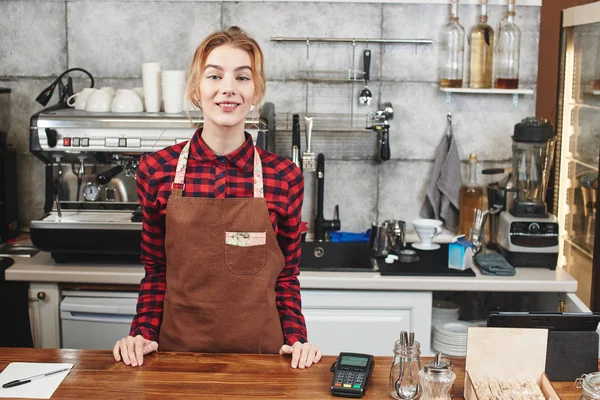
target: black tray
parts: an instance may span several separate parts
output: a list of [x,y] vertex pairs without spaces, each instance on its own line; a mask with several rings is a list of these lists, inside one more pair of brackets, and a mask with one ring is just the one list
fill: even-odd
[[389,275],[404,276],[452,276],[473,277],[477,276],[472,269],[461,271],[448,268],[448,244],[440,244],[440,248],[436,250],[430,250],[428,251],[415,249],[409,244],[407,247],[415,250],[420,260],[412,263],[401,262],[396,260],[393,264],[387,264],[384,258],[378,258],[377,260],[380,272],[383,276]]

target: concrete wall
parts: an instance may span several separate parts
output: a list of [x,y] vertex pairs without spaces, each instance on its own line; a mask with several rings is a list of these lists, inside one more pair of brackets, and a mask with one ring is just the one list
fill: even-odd
[[[453,113],[454,131],[462,160],[468,160],[469,153],[476,152],[485,167],[507,164],[511,153],[510,138],[514,124],[535,111],[534,95],[521,96],[517,108],[513,107],[511,95],[454,95],[449,107],[437,84],[438,36],[447,16],[447,5],[434,4],[289,2],[113,1],[5,1],[0,1],[0,86],[12,88],[10,143],[19,150],[18,168],[20,219],[23,224],[41,216],[43,204],[43,164],[28,153],[29,117],[42,108],[34,99],[60,73],[68,68],[79,67],[89,70],[97,80],[97,86],[141,87],[141,63],[153,61],[160,62],[164,69],[186,69],[196,46],[212,31],[235,24],[244,28],[258,40],[265,53],[268,82],[266,100],[274,102],[279,118],[295,112],[314,114],[325,120],[334,112],[342,124],[353,116],[360,121],[382,101],[390,101],[395,109],[395,117],[391,124],[391,161],[377,161],[377,137],[372,131],[342,132],[315,126],[313,149],[326,155],[325,216],[331,218],[334,205],[339,204],[343,231],[365,231],[373,220],[394,218],[409,221],[418,216],[436,147],[444,133],[447,112]],[[356,100],[363,86],[361,82],[317,83],[306,82],[302,69],[344,70],[352,66],[361,70],[363,44],[350,45],[332,44],[310,44],[308,54],[305,44],[283,44],[270,41],[273,36],[309,36],[316,37],[426,38],[435,40],[431,46],[369,44],[373,54],[371,91],[374,97],[371,107],[361,108]],[[518,8],[516,22],[522,28],[521,86],[536,89],[540,8],[527,6]],[[304,219],[309,221],[314,218],[314,174],[307,174]],[[460,21],[467,33],[476,22],[477,6],[462,5],[459,11]],[[290,155],[290,131],[279,130],[277,140],[279,153]],[[489,6],[489,21],[496,31],[504,12],[504,6]],[[79,89],[88,83],[82,79]]]

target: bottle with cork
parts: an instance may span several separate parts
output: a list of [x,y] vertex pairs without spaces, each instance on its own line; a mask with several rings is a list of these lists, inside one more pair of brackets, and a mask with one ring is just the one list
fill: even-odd
[[442,33],[440,37],[440,50],[439,63],[440,85],[442,87],[459,88],[463,86],[464,43],[465,39],[465,33],[464,28],[459,24],[458,9],[458,0],[451,0],[451,4],[449,12],[449,19],[442,29]]
[[462,185],[459,192],[459,213],[460,217],[459,230],[459,234],[463,234],[469,237],[470,231],[473,224],[474,214],[474,209],[482,209],[483,205],[483,189],[477,182],[477,153],[471,153],[469,160],[469,179],[467,183]]
[[518,89],[519,77],[520,44],[521,36],[521,31],[515,23],[515,0],[508,0],[508,6],[506,15],[502,21],[498,33],[498,39],[495,51],[495,75],[496,73],[495,87],[502,89]]

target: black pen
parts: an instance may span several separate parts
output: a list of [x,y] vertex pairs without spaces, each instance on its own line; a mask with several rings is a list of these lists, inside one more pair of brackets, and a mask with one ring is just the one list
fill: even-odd
[[34,380],[46,377],[62,372],[68,371],[71,368],[65,368],[58,370],[29,377],[11,381],[2,385],[3,388],[8,388],[17,386],[28,383]]

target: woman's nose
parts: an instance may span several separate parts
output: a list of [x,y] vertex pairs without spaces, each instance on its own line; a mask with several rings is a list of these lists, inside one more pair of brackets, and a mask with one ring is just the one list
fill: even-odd
[[234,87],[235,79],[228,78],[224,78],[222,81],[222,85],[221,90],[222,94],[230,94],[234,93]]

